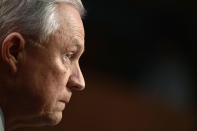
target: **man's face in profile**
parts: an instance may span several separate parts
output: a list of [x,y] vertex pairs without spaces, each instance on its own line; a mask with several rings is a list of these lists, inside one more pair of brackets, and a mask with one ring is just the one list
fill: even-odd
[[46,42],[39,46],[35,45],[27,46],[24,53],[25,55],[25,60],[20,67],[19,71],[17,78],[17,83],[20,87],[20,91],[16,90],[15,94],[19,94],[16,97],[17,103],[13,103],[13,108],[14,106],[23,107],[18,109],[20,115],[32,121],[33,120],[41,125],[54,125],[60,122],[62,116],[62,112],[69,101],[71,97],[73,90],[80,90],[84,89],[85,84],[84,79],[81,72],[78,61],[84,50],[84,30],[80,15],[77,11],[73,6],[69,4],[62,3],[57,5],[57,10],[56,17],[59,25],[59,29],[50,35]]

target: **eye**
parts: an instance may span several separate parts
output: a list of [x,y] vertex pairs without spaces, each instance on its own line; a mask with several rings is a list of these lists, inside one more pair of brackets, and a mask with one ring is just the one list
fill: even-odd
[[74,53],[68,53],[64,55],[63,58],[64,62],[71,62],[72,59],[74,59]]
[[67,59],[71,59],[69,60],[73,59],[74,55],[73,53],[69,53],[65,55],[69,58]]

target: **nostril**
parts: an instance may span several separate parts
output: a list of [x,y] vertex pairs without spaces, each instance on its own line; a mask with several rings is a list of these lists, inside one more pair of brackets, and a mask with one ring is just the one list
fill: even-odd
[[81,91],[85,89],[85,86],[77,85],[76,86],[72,86],[71,89],[72,90],[77,91]]

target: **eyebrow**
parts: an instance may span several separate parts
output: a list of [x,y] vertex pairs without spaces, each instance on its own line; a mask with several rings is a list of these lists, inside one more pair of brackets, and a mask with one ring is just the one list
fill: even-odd
[[85,47],[83,47],[81,43],[76,39],[75,38],[72,42],[72,46],[76,46],[77,47],[77,51],[81,53],[82,55],[85,51]]

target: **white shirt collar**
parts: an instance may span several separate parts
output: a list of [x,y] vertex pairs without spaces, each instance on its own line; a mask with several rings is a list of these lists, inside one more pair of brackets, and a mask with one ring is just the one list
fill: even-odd
[[1,107],[0,108],[0,131],[4,131],[4,118],[3,113]]

